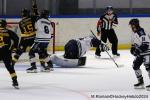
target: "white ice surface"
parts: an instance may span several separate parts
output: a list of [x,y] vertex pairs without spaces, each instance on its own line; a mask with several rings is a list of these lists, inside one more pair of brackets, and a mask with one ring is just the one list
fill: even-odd
[[[87,60],[87,65],[82,68],[55,68],[55,71],[50,73],[38,73],[32,74],[26,73],[25,68],[26,70],[29,66],[29,62],[21,63],[17,63],[15,67],[17,71],[18,79],[20,86],[20,90],[15,90],[11,85],[11,81],[8,73],[5,68],[3,64],[0,64],[0,100],[150,100],[150,94],[150,90],[149,92],[145,90],[136,90],[133,88],[133,84],[137,82],[134,72],[132,68],[132,64],[134,57],[130,54],[128,50],[123,50],[118,52],[121,54],[121,57],[116,59],[117,64],[124,64],[124,67],[120,68],[117,68],[113,62],[111,61],[106,53],[102,53],[102,58],[100,59],[95,59],[93,51],[88,52],[86,55],[88,59]],[[91,98],[91,95],[148,95],[149,97],[149,98],[141,99],[143,98],[137,99],[138,98],[133,99],[129,98],[125,99],[121,99],[111,98],[112,99],[104,98]],[[143,73],[145,84],[146,85],[150,84],[150,79],[149,81],[147,73],[145,70],[144,66],[141,66]],[[27,54],[23,54],[21,58],[27,57]],[[62,52],[58,52],[57,54],[63,54]]]

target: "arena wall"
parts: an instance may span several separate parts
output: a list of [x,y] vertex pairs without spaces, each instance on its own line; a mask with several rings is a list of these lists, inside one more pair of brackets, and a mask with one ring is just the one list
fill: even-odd
[[[56,23],[56,50],[63,50],[63,47],[68,40],[76,38],[83,37],[91,35],[90,30],[91,29],[96,33],[96,24],[99,18],[97,17],[87,18],[81,17],[83,18],[77,17],[79,18],[65,18],[59,17],[61,18],[52,18],[50,19]],[[130,39],[131,33],[132,33],[130,28],[128,24],[130,19],[133,18],[133,17],[120,17],[118,20],[119,20],[119,25],[115,26],[114,27],[115,30],[118,37],[119,43],[119,49],[129,49],[130,47]],[[149,26],[150,21],[150,17],[139,17],[141,24],[141,26],[145,28],[146,33],[150,33],[150,24]],[[7,18],[8,22],[17,22],[21,19],[17,18]],[[134,17],[135,18],[137,18],[138,17]]]

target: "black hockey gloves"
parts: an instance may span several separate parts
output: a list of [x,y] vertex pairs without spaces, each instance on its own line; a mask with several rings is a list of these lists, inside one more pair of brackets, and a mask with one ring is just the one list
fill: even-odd
[[140,49],[135,47],[136,46],[132,46],[130,51],[132,55],[137,56],[139,56],[141,52],[141,50]]
[[102,52],[109,51],[110,50],[108,46],[106,44],[102,43],[101,44],[100,49]]

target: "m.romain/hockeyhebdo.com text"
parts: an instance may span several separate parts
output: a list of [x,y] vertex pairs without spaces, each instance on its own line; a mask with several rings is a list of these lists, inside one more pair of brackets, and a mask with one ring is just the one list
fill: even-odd
[[144,99],[149,98],[148,95],[111,95],[113,94],[109,95],[99,95],[95,94],[97,95],[91,95],[91,98],[99,98],[100,99],[101,98],[102,99],[106,98],[110,99],[108,98],[113,99],[120,99],[118,98],[122,99],[120,98],[125,99],[129,99],[127,98],[136,99],[141,99],[139,98]]

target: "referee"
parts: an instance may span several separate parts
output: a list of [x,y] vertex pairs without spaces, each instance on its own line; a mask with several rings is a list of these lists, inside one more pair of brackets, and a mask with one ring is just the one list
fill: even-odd
[[[108,6],[106,9],[106,13],[101,16],[97,24],[97,35],[99,36],[101,33],[101,40],[105,43],[106,43],[108,38],[109,41],[112,45],[112,52],[113,56],[119,56],[121,55],[117,52],[118,46],[118,39],[114,30],[112,26],[117,25],[118,23],[117,15],[114,13],[113,8],[112,6]],[[101,51],[104,51],[99,49],[101,48],[97,47],[96,51],[95,53],[96,57],[100,57],[101,56],[100,52],[101,54]]]

